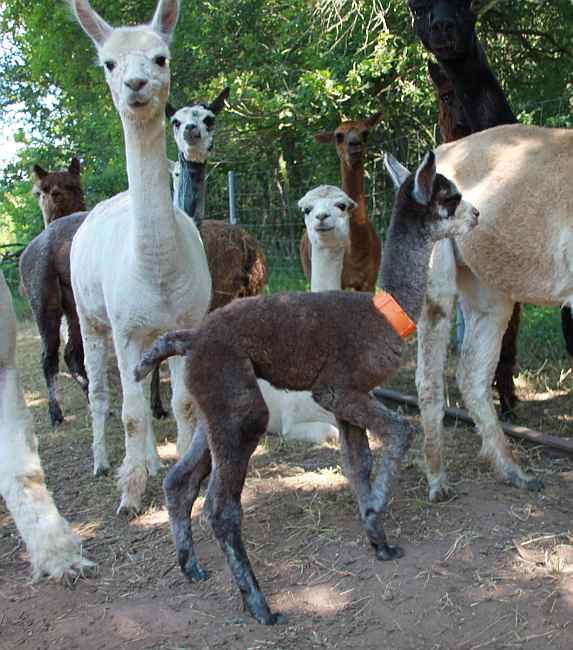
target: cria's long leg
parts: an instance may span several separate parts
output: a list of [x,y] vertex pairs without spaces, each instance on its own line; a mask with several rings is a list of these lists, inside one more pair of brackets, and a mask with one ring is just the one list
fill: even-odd
[[[358,498],[360,512],[369,539],[376,551],[377,558],[381,560],[395,559],[404,555],[400,548],[388,545],[381,519],[390,499],[401,461],[411,442],[413,429],[407,421],[386,408],[373,397],[367,394],[350,390],[329,390],[313,392],[313,397],[325,408],[333,412],[343,425],[341,432],[343,440],[342,448],[345,471]],[[371,463],[370,452],[365,437],[364,429],[368,429],[375,435],[385,438],[383,457],[379,471],[375,479],[368,484]],[[352,423],[355,427],[348,427],[343,421]]]
[[206,423],[201,418],[190,448],[184,456],[171,469],[166,476],[163,483],[172,534],[175,542],[178,560],[182,571],[190,580],[207,580],[207,573],[200,567],[196,555],[192,536],[191,523],[191,512],[202,482],[211,470],[211,457],[206,438]]

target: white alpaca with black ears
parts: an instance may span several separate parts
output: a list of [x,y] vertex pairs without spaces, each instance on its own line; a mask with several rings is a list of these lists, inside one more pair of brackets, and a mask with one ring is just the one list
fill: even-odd
[[[211,282],[203,245],[195,224],[172,204],[166,149],[164,115],[170,87],[169,46],[179,13],[179,1],[160,0],[151,23],[132,27],[111,28],[92,8],[87,0],[70,0],[76,18],[94,43],[123,126],[127,159],[128,191],[99,204],[92,210],[74,237],[71,252],[71,274],[83,339],[93,425],[95,473],[106,472],[109,466],[105,443],[105,425],[108,412],[107,357],[109,342],[113,338],[122,384],[126,455],[119,471],[119,483],[122,494],[118,512],[134,513],[140,510],[148,473],[155,474],[159,466],[149,408],[143,389],[133,381],[133,370],[147,342],[160,332],[171,328],[196,326],[207,312],[211,296]],[[184,450],[190,443],[194,431],[186,416],[192,401],[183,380],[183,363],[171,364],[173,395],[172,404],[178,427],[178,448]]]
[[4,498],[19,531],[27,546],[35,579],[45,575],[55,578],[74,577],[94,564],[82,556],[80,542],[66,521],[59,513],[50,493],[46,487],[31,416],[27,409],[16,366],[16,321],[9,289],[1,272],[0,275],[0,495]]

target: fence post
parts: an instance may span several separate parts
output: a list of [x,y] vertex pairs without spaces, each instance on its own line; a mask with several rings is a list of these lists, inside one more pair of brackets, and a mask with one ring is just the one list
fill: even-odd
[[236,208],[235,181],[235,171],[228,171],[228,189],[229,211],[229,221],[232,225],[237,223]]

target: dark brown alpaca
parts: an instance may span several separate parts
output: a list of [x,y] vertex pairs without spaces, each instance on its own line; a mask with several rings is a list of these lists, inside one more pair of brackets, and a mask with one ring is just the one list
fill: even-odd
[[67,171],[47,172],[37,164],[33,168],[35,179],[32,192],[37,198],[42,211],[46,228],[27,245],[20,258],[20,270],[22,290],[29,300],[42,339],[42,366],[48,389],[48,405],[52,425],[57,426],[64,420],[58,398],[57,378],[59,370],[60,324],[65,314],[68,327],[68,338],[64,352],[64,358],[73,378],[79,382],[83,390],[87,392],[87,377],[84,365],[83,345],[70,280],[69,254],[72,238],[86,216],[84,196],[80,174],[80,163],[77,158],[73,158]]
[[79,158],[73,157],[67,170],[50,172],[46,171],[38,164],[33,165],[34,180],[32,190],[33,195],[37,198],[43,216],[45,228],[54,220],[73,213],[86,210],[83,190],[81,182]]
[[[169,333],[157,339],[135,370],[136,379],[141,379],[160,361],[175,354],[187,355],[186,382],[202,413],[188,453],[171,468],[163,484],[180,568],[192,580],[204,580],[208,577],[199,564],[192,537],[191,511],[203,480],[211,473],[204,509],[241,593],[245,607],[262,625],[283,622],[284,616],[271,612],[252,569],[241,536],[241,495],[250,457],[267,427],[269,413],[256,380],[262,377],[278,388],[312,391],[313,398],[336,417],[340,432],[343,469],[357,498],[362,523],[379,560],[393,560],[403,555],[399,547],[388,545],[382,522],[402,460],[414,432],[407,420],[385,408],[369,391],[385,382],[400,366],[403,340],[368,292],[329,291],[325,292],[280,294],[243,299],[209,314],[198,328]],[[435,156],[429,153],[413,176],[393,158],[386,161],[395,184],[399,187],[385,249],[383,272],[384,287],[413,321],[417,321],[424,301],[430,256],[436,239],[469,232],[477,223],[477,211],[463,200],[454,184],[436,172]],[[371,476],[373,465],[366,430],[385,439],[384,452],[377,474]]]
[[[332,132],[319,133],[314,137],[318,143],[335,144],[340,163],[342,190],[359,205],[352,212],[350,223],[350,247],[344,257],[342,277],[342,289],[353,289],[359,291],[375,291],[381,259],[381,241],[373,225],[368,219],[364,187],[364,162],[367,150],[368,133],[381,121],[382,113],[377,113],[362,121],[344,121]],[[309,283],[311,279],[311,247],[306,230],[300,242],[300,255],[305,275]]]

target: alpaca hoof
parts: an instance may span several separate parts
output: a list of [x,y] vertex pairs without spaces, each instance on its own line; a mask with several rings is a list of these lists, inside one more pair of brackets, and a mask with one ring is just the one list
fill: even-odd
[[141,502],[138,500],[130,500],[124,496],[121,500],[120,504],[116,512],[117,516],[124,516],[130,519],[134,518],[138,516],[141,510]]
[[385,543],[378,544],[372,544],[375,550],[376,558],[381,561],[386,561],[395,560],[400,558],[404,556],[404,552],[401,547],[396,545],[392,546]]
[[209,576],[208,572],[201,568],[201,567],[196,559],[186,562],[182,567],[182,571],[185,576],[192,582],[200,582],[208,580]]
[[535,478],[528,480],[526,484],[526,488],[531,491],[540,491],[544,490],[545,486],[543,480],[539,479],[533,479]]
[[110,468],[109,464],[100,464],[95,466],[94,467],[94,477],[105,476],[109,474]]
[[152,414],[155,419],[159,420],[167,418],[169,416],[169,412],[168,411],[164,409],[162,405],[153,405],[152,408]]
[[52,427],[56,428],[64,422],[64,417],[60,407],[58,404],[50,404],[49,411]]
[[264,625],[280,625],[288,623],[288,617],[284,614],[276,612],[278,613],[272,613],[265,617],[260,618],[256,617],[258,622]]
[[510,485],[515,487],[532,491],[540,491],[544,489],[544,482],[540,479],[531,477],[524,473],[521,471],[511,471],[507,473],[507,479]]

